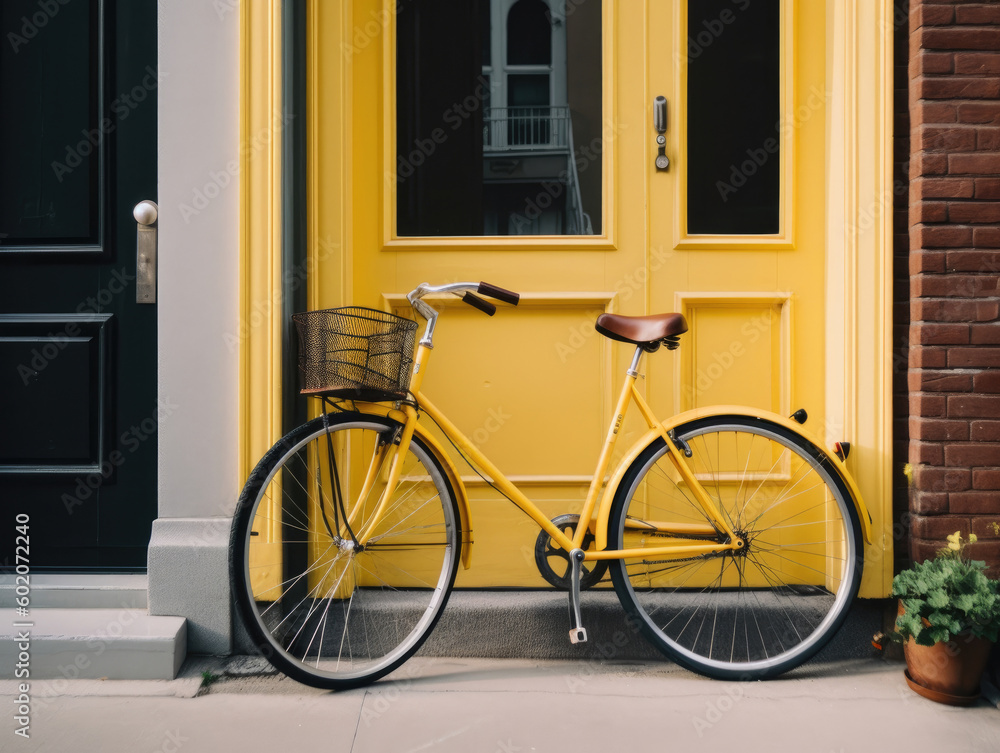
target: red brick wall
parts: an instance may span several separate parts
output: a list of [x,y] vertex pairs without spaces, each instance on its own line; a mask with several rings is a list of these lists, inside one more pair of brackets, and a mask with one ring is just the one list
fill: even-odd
[[910,182],[909,231],[910,255],[909,456],[914,472],[910,493],[911,553],[915,560],[926,559],[954,530],[977,533],[981,541],[969,552],[1000,569],[1000,540],[990,524],[1000,521],[1000,225],[1000,4],[939,0],[913,0],[910,15]]

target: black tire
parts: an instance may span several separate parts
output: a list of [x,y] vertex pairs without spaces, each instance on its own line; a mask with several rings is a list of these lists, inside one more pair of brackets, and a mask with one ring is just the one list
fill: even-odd
[[[417,651],[431,632],[447,603],[460,557],[460,519],[454,494],[445,472],[431,450],[414,436],[395,493],[363,548],[354,545],[374,514],[402,425],[390,419],[354,413],[328,415],[328,430],[321,416],[293,430],[270,449],[251,474],[240,496],[233,522],[230,543],[230,576],[235,598],[249,634],[271,664],[295,680],[314,687],[341,690],[365,685],[391,672]],[[355,499],[368,475],[377,480],[364,500]],[[332,489],[335,478],[342,492],[340,506]],[[357,502],[353,526],[343,524]]]
[[[762,679],[776,676],[805,662],[825,645],[841,625],[858,590],[863,563],[861,525],[848,487],[820,450],[802,436],[774,422],[743,416],[712,416],[676,427],[675,436],[689,445],[693,456],[686,460],[735,533],[747,542],[741,553],[678,560],[640,557],[611,562],[612,581],[625,611],[657,648],[689,670],[720,679]],[[651,522],[700,523],[710,522],[670,465],[663,439],[652,442],[630,466],[616,492],[609,520],[609,549],[663,545]]]

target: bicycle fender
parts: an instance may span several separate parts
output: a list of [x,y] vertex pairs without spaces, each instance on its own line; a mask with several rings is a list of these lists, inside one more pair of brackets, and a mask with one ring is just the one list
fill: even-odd
[[[662,424],[662,431],[669,431],[685,423],[707,417],[739,416],[764,420],[781,426],[800,435],[814,445],[849,490],[861,523],[863,537],[866,543],[872,544],[872,518],[863,500],[860,490],[842,461],[829,449],[800,424],[791,419],[775,413],[750,409],[744,406],[719,405],[695,409],[678,414]],[[660,428],[650,430],[639,439],[622,459],[607,487],[606,498],[602,501],[595,534],[597,549],[607,548],[607,525],[613,494],[632,463],[647,446],[661,436]]]
[[[470,504],[466,488],[460,477],[457,469],[438,440],[433,436],[418,422],[415,426],[414,433],[431,451],[444,470],[455,494],[459,510],[462,549],[461,554],[463,569],[469,569],[471,565],[471,554],[473,539]],[[391,418],[401,423],[406,423],[406,414],[387,405],[355,403],[352,407],[359,412]]]

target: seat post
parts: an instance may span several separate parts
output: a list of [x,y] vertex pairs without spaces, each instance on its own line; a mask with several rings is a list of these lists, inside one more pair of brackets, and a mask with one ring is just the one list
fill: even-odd
[[639,359],[642,358],[642,345],[635,345],[635,353],[632,357],[632,364],[625,373],[633,377],[639,376]]
[[642,346],[636,346],[635,352],[630,366],[627,372],[628,376],[637,377],[638,375],[638,368],[640,359],[643,352]]

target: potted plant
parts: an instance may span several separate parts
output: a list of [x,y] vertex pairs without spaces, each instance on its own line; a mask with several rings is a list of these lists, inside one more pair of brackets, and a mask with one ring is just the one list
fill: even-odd
[[907,682],[914,691],[932,700],[953,705],[969,705],[978,698],[980,679],[1000,630],[1000,582],[986,577],[986,563],[967,559],[964,555],[965,546],[977,540],[973,533],[964,541],[959,531],[947,537],[949,543],[935,557],[901,572],[894,578],[892,592],[900,601],[895,634],[889,637],[904,642]]

